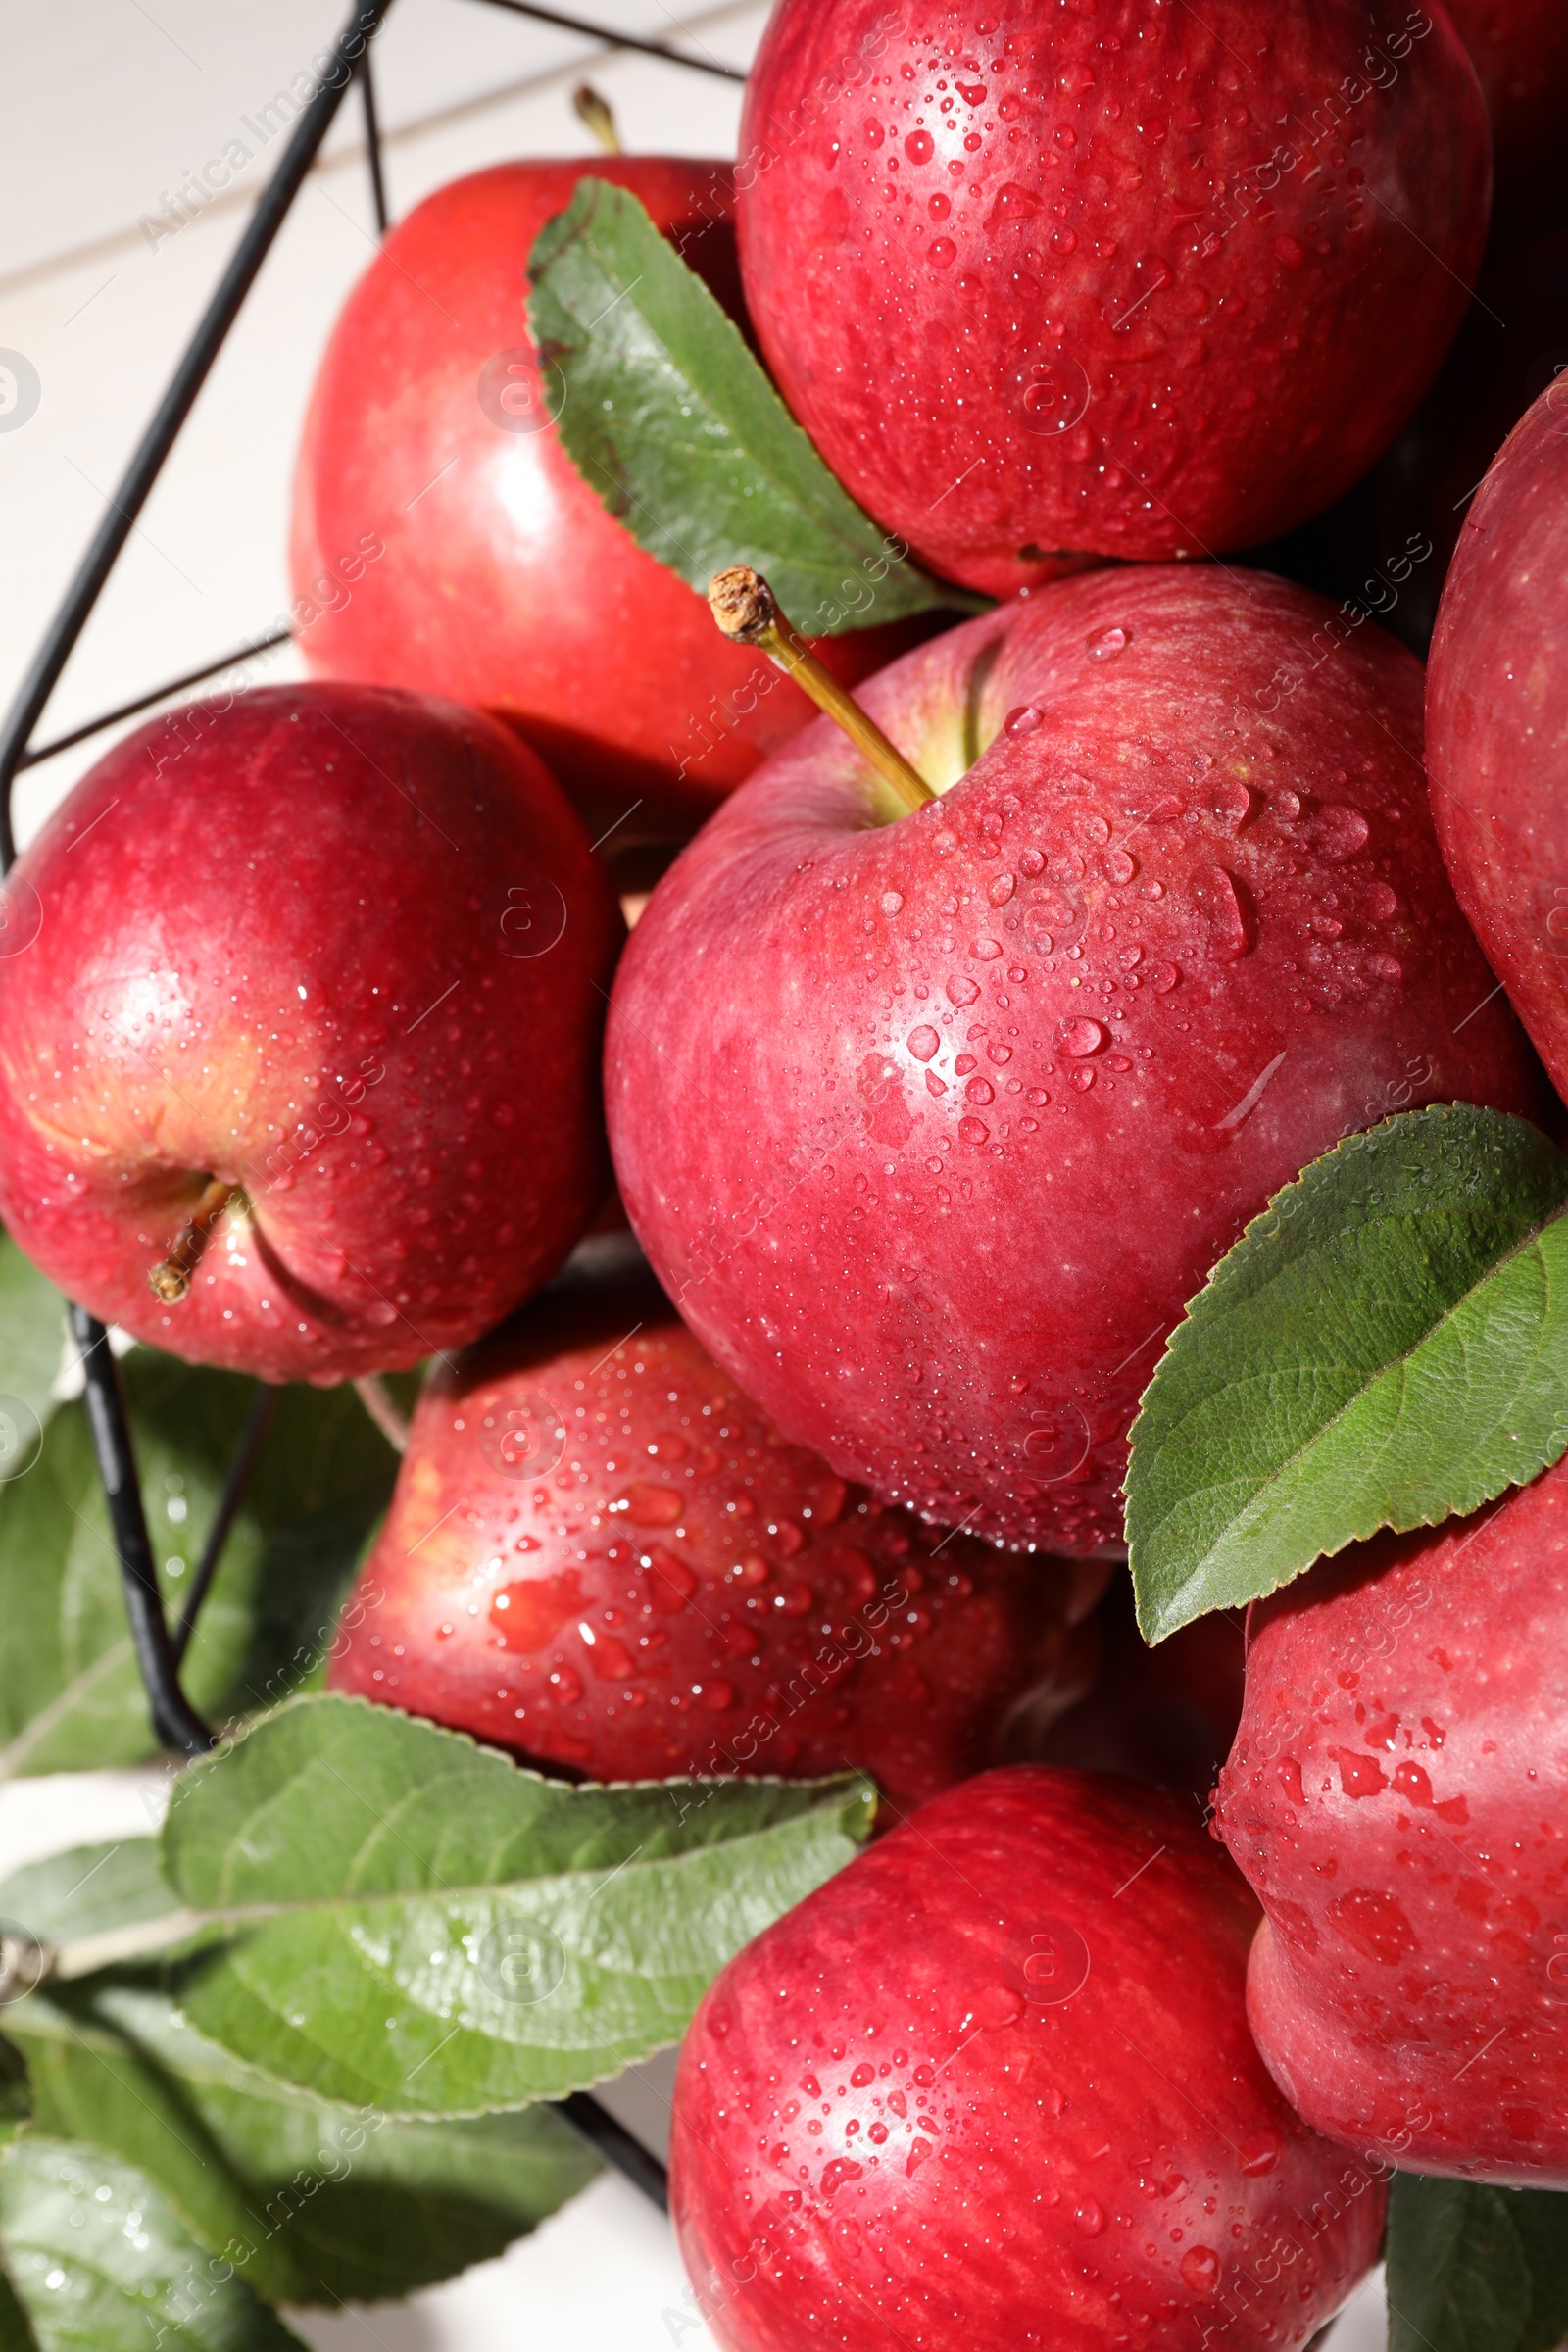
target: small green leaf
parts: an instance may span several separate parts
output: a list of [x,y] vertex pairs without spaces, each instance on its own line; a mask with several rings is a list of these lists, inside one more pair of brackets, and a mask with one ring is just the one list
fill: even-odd
[[408,2115],[478,2114],[580,2089],[679,2038],[709,1983],[735,1951],[845,1863],[869,1829],[874,1792],[855,1775],[815,1784],[730,1781],[576,1788],[545,1781],[463,1737],[363,1701],[326,1696],[294,1700],[259,1724],[232,1750],[193,1764],[176,1783],[163,1836],[165,1874],[183,1904],[220,1919],[169,1978],[189,2023],[242,2060],[318,2097]]
[[1554,2352],[1568,2332],[1568,2196],[1399,2174],[1391,2182],[1387,2262],[1390,2352]]
[[32,2112],[31,2093],[25,2061],[21,2051],[8,2039],[0,2037],[0,2148],[9,2143],[29,2120]]
[[764,573],[789,618],[809,635],[823,635],[936,609],[984,610],[985,603],[926,577],[849,497],[796,422],[727,314],[628,191],[588,175],[579,182],[570,207],[546,224],[530,255],[531,323],[546,370],[560,369],[565,395],[555,419],[563,444],[590,486],[642,546],[703,594],[714,571],[747,563]]
[[[68,1334],[65,1299],[7,1235],[0,1233],[0,1398],[19,1400],[39,1430],[57,1409],[53,1387],[62,1365]],[[0,1479],[14,1475],[26,1459],[27,1446],[0,1449]],[[27,1439],[30,1427],[24,1418],[17,1438]]]
[[1342,1143],[1277,1195],[1215,1269],[1171,1339],[1133,1427],[1126,1526],[1141,1627],[1155,1642],[1205,1611],[1261,1597],[1326,1555],[1386,1526],[1402,1531],[1472,1510],[1559,1458],[1568,1436],[1568,1162],[1524,1119],[1454,1104],[1408,1113]]
[[297,2339],[247,2284],[187,2231],[152,2181],[136,2169],[102,2151],[29,2132],[10,2147],[0,2165],[0,2245],[15,2303],[24,2311],[38,2352],[148,2352],[151,2344],[175,2352],[302,2352]]
[[112,1843],[72,1849],[21,1868],[0,1884],[0,1923],[23,1927],[40,1945],[78,1942],[114,1929],[168,1915],[179,1909],[161,1873],[158,1841],[151,1834]]
[[[301,1386],[283,1392],[189,1651],[184,1684],[198,1711],[218,1722],[275,1702],[318,1670],[365,1544],[391,1492],[396,1458],[349,1387],[323,1392]],[[127,1634],[118,1567],[83,1406],[77,1401],[57,1408],[32,1467],[0,1487],[0,1777],[139,1761],[156,1750]],[[152,1544],[172,1619],[187,1591],[254,1394],[254,1384],[138,1348],[122,1364]]]
[[580,2139],[545,2106],[465,2122],[398,2122],[377,2111],[332,2107],[277,2085],[193,2032],[148,1974],[123,1970],[35,1995],[9,2013],[31,2064],[40,2132],[105,2149],[148,2174],[185,2227],[214,2254],[236,2262],[250,2285],[269,2300],[296,2305],[399,2296],[497,2255],[587,2183],[598,2168]]

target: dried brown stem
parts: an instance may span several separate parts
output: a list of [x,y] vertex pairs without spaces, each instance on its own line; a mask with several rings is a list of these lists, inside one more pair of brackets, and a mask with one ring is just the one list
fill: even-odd
[[573,89],[572,104],[579,118],[598,140],[606,154],[616,157],[623,152],[612,111],[604,97],[586,81]]
[[749,565],[734,565],[712,576],[708,599],[719,630],[734,642],[758,646],[842,728],[874,768],[887,793],[878,812],[885,820],[911,813],[936,797],[932,789],[813,653],[782,613],[765,579]]
[[209,1179],[190,1218],[169,1255],[149,1270],[148,1281],[153,1293],[164,1304],[175,1304],[187,1295],[192,1279],[211,1237],[232,1202],[242,1197],[240,1188],[215,1176]]

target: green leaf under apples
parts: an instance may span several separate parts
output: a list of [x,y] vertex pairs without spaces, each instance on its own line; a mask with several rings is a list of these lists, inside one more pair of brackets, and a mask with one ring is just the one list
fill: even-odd
[[703,594],[714,571],[748,563],[765,574],[786,613],[807,634],[823,635],[938,609],[984,610],[984,601],[931,579],[849,497],[793,417],[720,304],[628,191],[587,175],[566,210],[545,224],[530,255],[531,323],[546,370],[560,368],[565,395],[555,421],[563,444],[589,485],[644,548]]
[[1384,1527],[1405,1530],[1470,1511],[1560,1458],[1568,1436],[1568,1161],[1524,1119],[1454,1104],[1410,1112],[1342,1143],[1277,1195],[1214,1270],[1170,1341],[1134,1424],[1127,1481],[1129,1554],[1143,1632],[1155,1642],[1200,1614],[1267,1594],[1322,1557]]
[[[32,1424],[41,1429],[57,1408],[53,1388],[61,1368],[67,1339],[66,1302],[62,1295],[42,1276],[9,1236],[0,1231],[0,1399],[19,1401],[26,1410],[16,1438],[35,1437]],[[0,1480],[13,1476],[27,1458],[30,1446],[12,1447],[0,1424]]]
[[60,1945],[78,1942],[144,1921],[164,1918],[178,1908],[161,1870],[157,1838],[149,1834],[113,1842],[74,1848],[22,1867],[0,1883],[0,1923],[22,1928],[39,1944]]
[[[390,1494],[397,1460],[349,1387],[324,1392],[302,1386],[283,1391],[188,1653],[185,1686],[197,1709],[217,1722],[272,1703],[318,1672],[337,1613],[370,1531]],[[127,1632],[118,1567],[83,1406],[79,1400],[55,1409],[32,1467],[0,1487],[0,1777],[141,1760],[156,1751]],[[214,1515],[254,1391],[248,1381],[137,1348],[122,1364],[150,1533],[169,1613],[175,1616]],[[0,1351],[11,1344],[12,1326],[0,1319]]]
[[875,1792],[856,1775],[813,1784],[730,1781],[576,1788],[547,1781],[460,1736],[361,1700],[324,1696],[289,1701],[226,1751],[191,1765],[176,1782],[162,1838],[164,1875],[182,1905],[223,1915],[167,1976],[190,2025],[246,2063],[316,2097],[410,2116],[484,2114],[585,2087],[680,2037],[710,1981],[741,1946],[849,1860],[869,1828]]
[[1568,2334],[1568,2196],[1399,2174],[1391,2182],[1388,2247],[1389,2352],[1554,2352]]
[[249,2284],[269,2301],[300,2305],[374,2300],[407,2293],[498,2255],[585,2185],[599,2168],[584,2143],[546,2106],[454,2122],[398,2121],[373,2108],[354,2112],[282,2087],[196,2034],[149,1971],[122,1970],[33,1995],[8,2013],[30,2065],[37,2131],[89,2144],[134,2164],[152,2180],[183,2226],[215,2256],[234,2261]]
[[298,2340],[236,2273],[228,2276],[179,2219],[151,2179],[110,2153],[30,2130],[8,2148],[0,2165],[0,2251],[10,2291],[0,2301],[0,2345],[25,2352],[141,2352],[160,2344],[173,2352],[301,2352]]

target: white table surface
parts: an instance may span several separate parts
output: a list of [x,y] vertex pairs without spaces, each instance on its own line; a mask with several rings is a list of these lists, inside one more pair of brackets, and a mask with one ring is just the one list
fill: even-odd
[[[0,443],[0,705],[9,700],[283,141],[263,148],[230,193],[173,235],[157,231],[167,199],[338,31],[347,0],[0,0],[0,348],[24,353],[40,378],[37,412]],[[44,741],[262,633],[286,605],[285,533],[293,450],[316,364],[338,306],[370,258],[374,241],[357,94],[351,93],[63,678],[39,733]],[[374,53],[392,218],[453,176],[515,155],[596,153],[568,101],[585,71],[614,106],[627,147],[698,155],[734,154],[739,86],[591,44],[469,0],[397,0]],[[635,2190],[608,2176],[508,2255],[398,2305],[290,2317],[318,2352],[489,2352],[515,2344],[533,2352],[710,2352],[707,2330],[691,2328],[682,2273],[665,2226]],[[66,1845],[145,1832],[162,1801],[153,1769],[18,1781],[0,1788],[0,1874]],[[756,0],[696,9],[679,22],[656,0],[563,0],[571,13],[747,65],[767,13]],[[24,841],[116,733],[30,770],[18,786],[17,826]],[[625,2122],[662,2150],[671,2064],[667,2056],[626,2078],[608,2094]],[[1376,2281],[1337,2328],[1333,2352],[1376,2352],[1384,2337]],[[287,648],[267,663],[269,680],[300,674]]]

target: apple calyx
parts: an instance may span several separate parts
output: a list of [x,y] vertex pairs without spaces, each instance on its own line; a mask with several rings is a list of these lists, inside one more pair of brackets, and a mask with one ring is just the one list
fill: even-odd
[[187,1295],[192,1278],[211,1237],[227,1209],[237,1200],[244,1205],[243,1188],[217,1177],[209,1177],[190,1218],[168,1256],[148,1270],[148,1283],[155,1297],[164,1304],[175,1304]]
[[572,103],[575,113],[596,138],[607,155],[617,156],[624,152],[612,111],[607,100],[589,83],[585,81],[577,85],[572,94]]
[[734,643],[758,646],[842,728],[874,768],[879,782],[872,801],[876,822],[887,823],[917,810],[938,796],[843,686],[839,684],[783,614],[766,580],[751,566],[738,564],[711,576],[709,589],[709,603],[719,631]]

